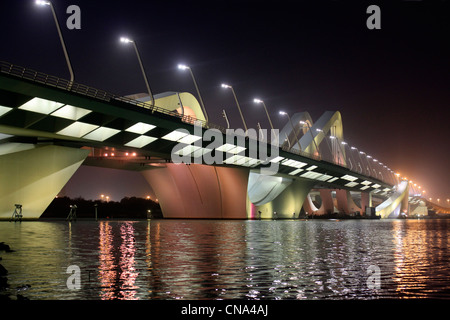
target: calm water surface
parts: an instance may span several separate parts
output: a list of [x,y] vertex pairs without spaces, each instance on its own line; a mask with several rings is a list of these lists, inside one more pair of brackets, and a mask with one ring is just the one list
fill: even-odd
[[[16,223],[0,222],[0,240],[10,245],[16,252],[0,252],[3,259],[0,263],[8,270],[9,290],[2,293],[14,295],[19,291],[26,298],[39,300],[48,299],[364,299],[387,298],[450,298],[450,254],[448,249],[449,225],[448,220],[425,220],[335,221],[331,220],[297,221],[148,220],[144,221],[126,221],[28,222]],[[81,290],[69,290],[66,283],[69,276],[66,272],[69,265],[78,265],[81,271]],[[372,276],[367,269],[375,265],[380,271],[379,286],[368,286],[367,280]],[[32,285],[26,290],[20,290],[24,284]]]

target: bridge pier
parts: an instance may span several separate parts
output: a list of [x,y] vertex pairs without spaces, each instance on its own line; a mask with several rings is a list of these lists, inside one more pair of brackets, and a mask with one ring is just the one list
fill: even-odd
[[211,219],[247,219],[247,187],[249,170],[245,168],[236,168],[212,166],[197,164],[188,165],[168,163],[155,166],[141,172],[154,191],[161,207],[164,218],[188,218]]
[[38,219],[48,206],[83,162],[89,153],[89,150],[64,147],[52,145],[39,145],[20,143],[6,143],[0,145],[0,171],[1,175],[0,184],[0,220],[10,219],[14,208],[15,204],[22,204],[22,209],[23,219]]
[[261,211],[260,218],[275,219],[281,218],[284,219],[298,218],[301,210],[304,204],[308,194],[314,185],[315,181],[310,181],[295,179],[286,187],[272,200],[263,204],[255,205],[256,212]]
[[360,212],[358,213],[363,214],[364,210],[364,208],[363,204],[361,204],[361,208],[355,204],[355,203],[349,190],[339,189],[340,190],[336,190],[337,206],[338,211],[346,214],[350,214],[356,212]]
[[381,216],[381,218],[400,218],[402,213],[408,214],[409,206],[408,200],[409,200],[409,182],[405,180],[396,186],[395,192],[385,201],[376,207],[376,214]]
[[335,205],[331,192],[333,191],[330,189],[320,189],[319,191],[321,199],[321,204],[319,208],[316,207],[311,198],[310,194],[307,195],[307,199],[304,204],[304,208],[305,212],[309,215],[313,214],[316,215],[322,215],[335,212]]

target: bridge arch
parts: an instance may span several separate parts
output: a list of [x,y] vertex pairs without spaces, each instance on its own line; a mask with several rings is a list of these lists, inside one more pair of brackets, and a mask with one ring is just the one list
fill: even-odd
[[[190,116],[197,119],[197,120],[206,121],[206,119],[199,103],[195,96],[188,92],[178,92],[170,91],[154,95],[155,102],[155,106],[165,109],[172,112],[176,112],[186,117]],[[138,94],[127,96],[129,98],[144,102],[144,104],[150,101],[150,97],[146,94],[142,93],[143,94]]]

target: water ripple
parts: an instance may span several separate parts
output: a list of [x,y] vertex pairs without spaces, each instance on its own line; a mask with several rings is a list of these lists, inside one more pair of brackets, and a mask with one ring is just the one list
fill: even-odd
[[[8,279],[11,288],[31,284],[25,295],[31,299],[254,299],[360,299],[424,297],[431,298],[450,298],[448,237],[449,231],[447,220],[330,221],[221,221],[154,220],[146,221],[55,222],[23,222],[19,224],[0,223],[1,240],[6,242],[17,252],[6,254],[1,262],[9,272]],[[65,271],[69,265],[78,265],[81,270],[82,290],[69,290],[66,285],[68,275]],[[374,266],[380,270],[378,287],[370,287],[368,269]]]

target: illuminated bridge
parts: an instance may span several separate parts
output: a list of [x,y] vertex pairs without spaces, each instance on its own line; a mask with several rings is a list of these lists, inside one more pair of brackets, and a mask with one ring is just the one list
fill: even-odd
[[[0,219],[9,219],[16,203],[23,205],[23,219],[37,219],[81,165],[108,167],[141,172],[156,194],[164,216],[170,218],[204,218],[239,219],[266,218],[296,218],[301,213],[319,215],[336,212],[365,214],[371,210],[383,218],[398,216],[420,207],[420,194],[415,194],[406,181],[400,181],[386,165],[348,145],[343,138],[342,120],[339,112],[326,112],[314,123],[307,112],[294,114],[278,133],[230,131],[206,121],[198,100],[190,93],[168,92],[154,96],[154,106],[148,102],[149,98],[143,95],[123,97],[1,61],[0,85]],[[175,163],[181,158],[186,163]]]

